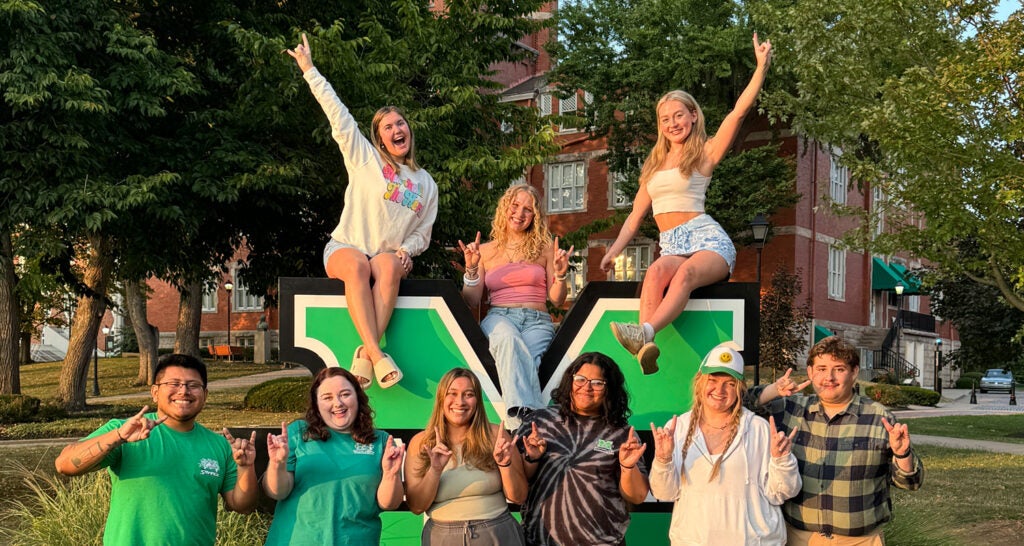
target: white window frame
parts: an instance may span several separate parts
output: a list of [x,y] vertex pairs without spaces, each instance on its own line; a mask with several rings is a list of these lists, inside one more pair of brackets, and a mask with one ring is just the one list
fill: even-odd
[[846,254],[845,250],[829,244],[828,251],[828,298],[840,301],[845,301],[846,269]]
[[908,304],[907,306],[909,311],[917,313],[920,312],[920,301],[921,299],[919,295],[910,295],[908,298]]
[[201,311],[203,313],[216,313],[218,309],[218,285],[204,285],[204,288],[202,296]]
[[541,93],[538,98],[538,109],[541,116],[550,116],[552,113],[552,95],[549,93]]
[[[568,98],[564,99],[559,99],[559,115],[578,115],[578,104],[577,94],[575,93]],[[558,132],[567,134],[579,132],[579,129],[574,127],[560,126],[558,128]]]
[[[566,212],[586,211],[587,170],[587,160],[581,160],[552,163],[545,165],[545,191],[548,198],[547,213],[552,214]],[[568,205],[565,202],[565,191],[570,192]],[[566,173],[571,173],[573,179],[566,181]]]
[[[632,206],[634,196],[626,193],[620,190],[621,185],[626,181],[625,175],[617,172],[612,172],[609,168],[609,191],[608,200],[610,209],[615,209],[626,208]],[[631,159],[628,162],[631,167],[635,160]]]
[[611,272],[611,280],[624,282],[629,281],[642,281],[654,258],[654,253],[652,244],[631,244],[624,248],[622,252],[613,261],[613,268]]
[[840,160],[842,152],[837,150],[831,155],[830,168],[830,183],[829,188],[831,200],[837,204],[846,204],[849,185],[849,171],[848,167],[841,165]]
[[261,311],[264,309],[264,301],[262,296],[255,296],[250,293],[248,288],[241,277],[236,273],[232,273],[234,287],[231,293],[232,303],[232,312],[238,312]]
[[873,196],[872,203],[873,208],[876,213],[876,217],[877,223],[875,227],[875,235],[879,236],[883,234],[885,230],[885,217],[884,208],[882,205],[885,199],[884,191],[879,187],[874,187],[872,193]]
[[880,296],[873,294],[869,299],[869,326],[873,327],[877,326],[877,300]]

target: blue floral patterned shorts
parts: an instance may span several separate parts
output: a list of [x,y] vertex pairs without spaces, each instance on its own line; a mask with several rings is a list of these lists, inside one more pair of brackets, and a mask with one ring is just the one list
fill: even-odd
[[701,250],[708,250],[720,255],[726,260],[731,275],[736,261],[736,250],[730,238],[720,225],[710,216],[705,213],[687,222],[660,234],[660,245],[661,255],[668,255],[689,256]]

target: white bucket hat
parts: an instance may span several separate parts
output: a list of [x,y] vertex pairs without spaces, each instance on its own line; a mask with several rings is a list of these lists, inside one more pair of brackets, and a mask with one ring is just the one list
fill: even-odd
[[713,348],[705,357],[702,362],[698,372],[702,374],[724,373],[728,374],[737,379],[744,380],[744,362],[742,357],[738,351],[742,348],[738,344],[732,341],[727,341],[721,343]]

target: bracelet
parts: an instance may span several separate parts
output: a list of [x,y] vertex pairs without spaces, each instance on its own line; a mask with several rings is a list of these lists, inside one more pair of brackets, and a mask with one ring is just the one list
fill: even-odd
[[480,282],[480,278],[478,277],[472,279],[464,274],[463,279],[465,287],[473,287],[477,286]]
[[501,464],[496,462],[496,464],[498,467],[505,468],[509,467],[511,465],[511,461],[503,465]]
[[636,467],[636,464],[629,466],[623,465],[620,461],[619,465],[621,468],[626,469],[632,469]]
[[540,455],[537,459],[533,458],[528,454],[524,454],[524,461],[525,461],[529,463],[538,463],[546,454],[547,453]]
[[553,278],[553,282],[560,282],[562,283],[566,282],[567,277],[567,273],[560,275],[555,275]]
[[121,436],[119,431],[119,427],[115,429],[115,433],[121,443],[127,443],[127,440]]
[[479,269],[479,266],[476,266],[472,267],[466,267],[465,270],[467,274],[471,274],[476,275]]
[[902,454],[899,454],[893,453],[893,457],[896,459],[905,459],[911,456],[912,452],[912,448],[908,448],[906,452]]

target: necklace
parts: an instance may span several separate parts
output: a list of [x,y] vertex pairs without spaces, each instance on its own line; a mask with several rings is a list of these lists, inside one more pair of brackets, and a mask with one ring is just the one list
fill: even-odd
[[519,242],[521,243],[514,245],[505,244],[505,254],[509,262],[513,263],[517,262],[516,257],[520,255],[523,243]]
[[702,424],[714,429],[719,430],[724,430],[731,424],[727,422],[727,423],[721,426],[717,426],[712,424],[703,418],[702,421],[701,419]]

